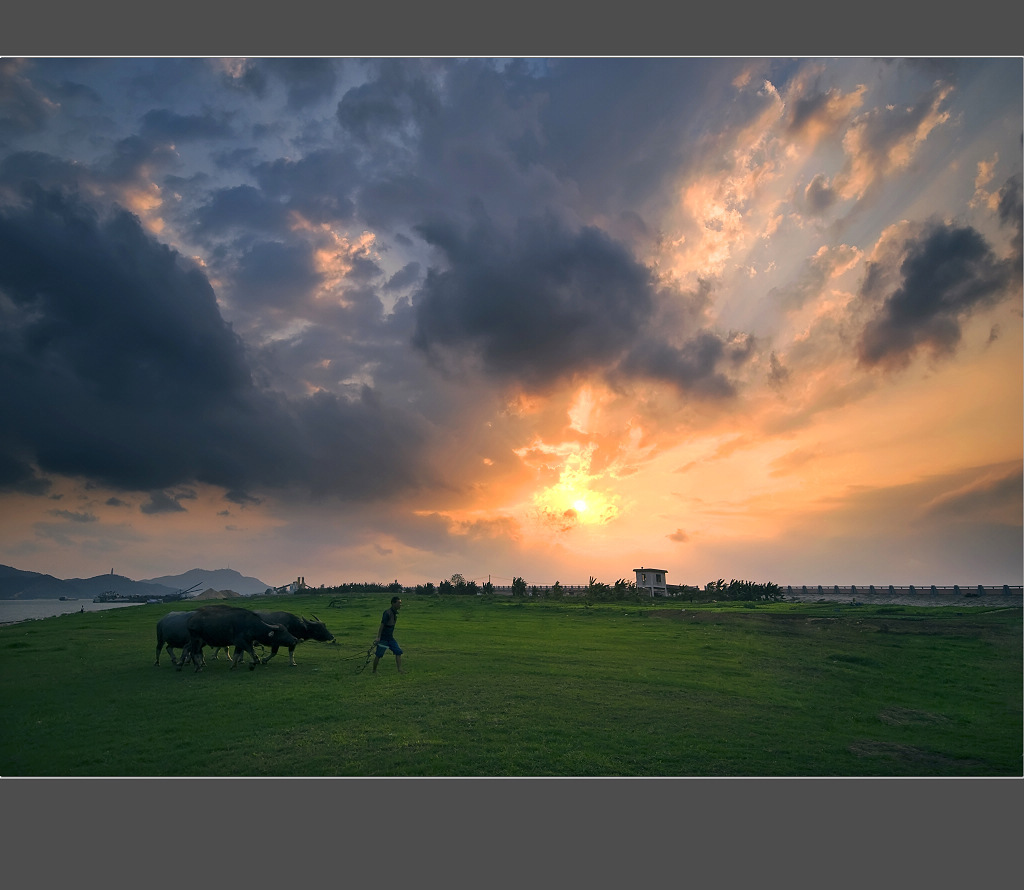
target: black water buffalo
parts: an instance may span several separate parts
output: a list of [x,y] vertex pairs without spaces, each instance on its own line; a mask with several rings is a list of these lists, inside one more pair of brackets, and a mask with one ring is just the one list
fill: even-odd
[[173,648],[182,649],[182,657],[184,657],[184,650],[189,641],[189,635],[187,627],[187,620],[194,613],[190,611],[181,612],[173,611],[165,615],[158,621],[156,629],[157,639],[155,665],[159,665],[159,657],[164,646],[173,664],[177,665],[180,661],[174,656]]
[[276,644],[294,647],[299,642],[287,629],[279,625],[266,622],[252,610],[224,605],[209,605],[196,610],[187,620],[186,625],[190,637],[178,666],[179,671],[187,659],[196,664],[196,672],[203,667],[202,650],[203,644],[215,647],[234,647],[231,669],[235,668],[240,661],[244,661],[244,654],[248,653],[251,659],[250,671],[260,662],[252,646],[257,642],[270,646]]
[[[256,610],[256,614],[269,623],[282,625],[300,642],[310,640],[335,643],[335,637],[314,614],[312,621],[286,611],[270,611]],[[276,655],[281,645],[288,645],[290,665],[296,666],[294,656],[295,646],[280,641],[272,643],[270,655],[263,658],[264,665]]]
[[[189,641],[189,634],[187,628],[187,618],[192,615],[193,611],[170,612],[157,622],[157,643],[155,665],[159,665],[159,659],[162,649],[166,648],[173,664],[178,665],[179,659],[174,656],[173,648],[182,649],[181,659],[185,657],[185,649]],[[223,650],[230,659],[230,647],[217,647],[212,657],[219,660],[219,654]],[[200,648],[200,656],[205,664],[205,655]],[[256,643],[260,648],[264,648],[262,644]]]

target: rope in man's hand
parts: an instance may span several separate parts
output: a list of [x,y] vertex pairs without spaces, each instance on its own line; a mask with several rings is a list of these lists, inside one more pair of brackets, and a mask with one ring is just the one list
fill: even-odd
[[363,662],[356,670],[356,674],[361,673],[370,662],[377,644],[372,642],[366,652],[365,660]]

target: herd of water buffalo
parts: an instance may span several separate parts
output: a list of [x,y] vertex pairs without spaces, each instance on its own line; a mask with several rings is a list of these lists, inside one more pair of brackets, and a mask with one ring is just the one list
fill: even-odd
[[[275,657],[280,647],[288,647],[290,665],[295,665],[294,652],[297,645],[306,640],[335,643],[335,637],[315,615],[309,620],[286,611],[261,611],[213,603],[192,611],[170,612],[157,622],[157,643],[155,664],[159,666],[160,654],[164,647],[179,672],[188,661],[199,671],[205,664],[204,647],[209,646],[214,649],[214,658],[223,649],[229,652],[233,648],[232,669],[249,654],[251,670]],[[270,648],[270,654],[261,658],[255,654],[255,644]],[[173,655],[175,647],[181,650],[180,658]]]

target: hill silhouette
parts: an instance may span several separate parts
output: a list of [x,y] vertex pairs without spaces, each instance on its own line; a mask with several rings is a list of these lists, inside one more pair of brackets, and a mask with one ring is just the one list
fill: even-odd
[[163,585],[176,590],[186,590],[200,584],[204,591],[210,588],[234,591],[244,596],[262,594],[274,586],[254,577],[245,576],[232,569],[207,569],[193,568],[184,573],[147,579],[146,583]]
[[90,599],[104,593],[113,592],[126,596],[141,595],[158,598],[199,586],[205,590],[213,588],[219,591],[233,591],[245,596],[264,593],[271,586],[258,579],[243,575],[232,569],[203,570],[193,569],[179,575],[170,575],[137,581],[114,573],[85,578],[61,579],[49,574],[27,571],[0,564],[0,599]]
[[154,597],[162,597],[174,593],[175,589],[151,582],[137,581],[116,574],[105,574],[89,578],[60,579],[48,574],[20,570],[9,566],[0,566],[0,599],[58,599],[63,596],[72,599],[89,599],[107,592],[113,592],[123,595],[142,595]]

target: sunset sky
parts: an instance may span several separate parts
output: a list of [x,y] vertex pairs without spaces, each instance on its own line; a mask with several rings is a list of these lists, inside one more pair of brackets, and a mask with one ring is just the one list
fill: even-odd
[[138,579],[227,566],[275,585],[303,576],[313,586],[354,581],[438,582],[456,573],[477,581],[579,584],[628,578],[639,565],[667,569],[670,584],[736,578],[796,585],[1022,584],[1022,437],[1022,159],[1024,76],[1021,58],[171,58],[0,58],[0,563],[66,578],[114,572]]

